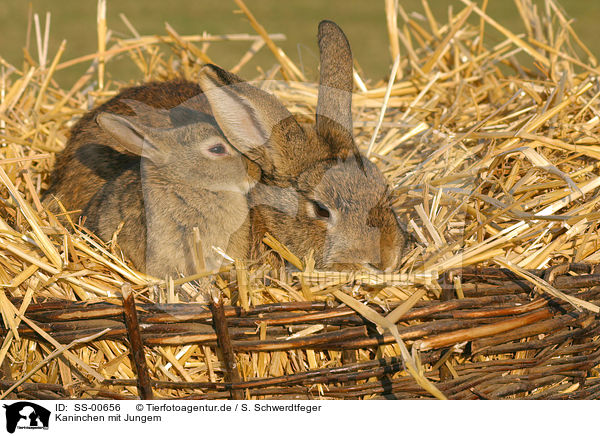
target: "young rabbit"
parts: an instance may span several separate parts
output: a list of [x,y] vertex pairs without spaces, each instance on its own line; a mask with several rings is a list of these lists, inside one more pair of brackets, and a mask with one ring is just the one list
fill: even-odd
[[351,111],[353,78],[352,57],[348,41],[341,29],[332,21],[321,21],[318,35],[321,69],[315,123],[307,123],[293,115],[273,96],[212,65],[205,66],[199,81],[219,126],[232,145],[261,167],[262,179],[250,193],[254,255],[265,233],[269,232],[298,256],[303,257],[313,251],[316,268],[343,269],[373,268],[392,271],[397,265],[409,238],[400,226],[392,209],[390,195],[385,179],[377,168],[359,152],[353,140]]
[[[64,150],[57,155],[54,169],[51,178],[51,184],[44,197],[51,210],[58,211],[57,204],[51,200],[56,196],[70,213],[71,218],[77,219],[81,211],[106,182],[115,179],[126,169],[135,164],[139,165],[140,157],[130,153],[114,139],[112,135],[100,127],[96,121],[96,116],[103,111],[128,116],[137,116],[142,124],[166,127],[174,125],[166,111],[178,107],[184,107],[210,113],[209,106],[198,85],[184,81],[171,81],[169,82],[153,82],[123,90],[116,96],[85,114],[71,129],[70,137]],[[136,111],[126,102],[139,101],[156,110]]]
[[[234,149],[224,137],[211,116],[199,110],[204,107],[197,86],[187,82],[169,82],[161,84],[150,84],[126,90],[110,101],[86,115],[75,127],[66,149],[58,158],[53,185],[46,196],[47,203],[55,196],[69,209],[81,209],[81,215],[86,217],[85,226],[105,240],[110,240],[120,224],[124,224],[118,235],[119,246],[138,268],[158,277],[180,273],[188,275],[196,272],[199,260],[192,239],[194,226],[199,229],[204,268],[209,270],[218,268],[222,258],[212,247],[220,247],[233,257],[247,258],[249,249],[249,226],[246,195],[258,172],[255,166]],[[145,102],[154,103],[156,107],[147,106]],[[135,116],[122,114],[134,112]]]

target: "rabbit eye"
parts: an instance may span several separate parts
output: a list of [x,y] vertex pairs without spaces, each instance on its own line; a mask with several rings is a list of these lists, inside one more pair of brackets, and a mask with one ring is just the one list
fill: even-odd
[[320,218],[327,219],[330,217],[330,211],[322,204],[316,201],[313,201],[312,204],[315,215]]
[[217,144],[208,149],[210,153],[216,156],[222,156],[227,154],[227,150],[225,146],[222,144]]

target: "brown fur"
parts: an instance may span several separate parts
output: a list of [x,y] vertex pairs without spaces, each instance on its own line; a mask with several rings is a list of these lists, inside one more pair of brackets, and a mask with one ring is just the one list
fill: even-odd
[[[357,150],[352,133],[352,56],[347,38],[335,23],[324,20],[319,27],[321,67],[317,112],[313,124],[292,115],[274,96],[213,65],[206,65],[199,78],[200,86],[186,82],[153,83],[128,90],[86,115],[75,127],[65,151],[59,156],[48,198],[54,194],[70,209],[83,209],[91,229],[107,240],[120,221],[126,221],[119,240],[136,265],[156,275],[174,271],[189,272],[189,247],[185,237],[195,225],[202,231],[204,255],[213,243],[222,244],[219,233],[230,234],[228,250],[234,256],[244,257],[248,246],[248,231],[252,232],[252,254],[259,255],[264,234],[268,231],[300,257],[313,253],[317,268],[351,269],[369,267],[385,270],[396,268],[408,238],[400,226],[392,209],[388,187],[380,171]],[[156,139],[155,128],[169,123],[171,111],[160,111],[183,105],[200,112],[212,112],[220,131],[237,150],[260,168],[260,181],[249,193],[249,204],[242,198],[240,173],[214,167],[195,183],[187,184],[179,176],[193,171],[198,162],[183,152],[176,141]],[[146,127],[138,120],[132,129],[187,157],[181,167],[165,165],[132,154],[94,121],[100,113],[134,114],[126,100],[140,101],[156,109],[143,111],[140,119],[152,128]],[[215,178],[239,187],[235,194],[214,191],[203,186]],[[190,125],[191,133],[217,127],[208,120]],[[249,169],[248,180],[258,175],[257,168],[245,161]],[[251,223],[244,219],[250,205]]]
[[352,133],[352,57],[349,43],[340,28],[334,22],[324,21],[320,23],[318,39],[321,56],[321,69],[317,111],[314,123],[308,124],[295,117],[273,96],[214,66],[206,66],[199,82],[210,102],[216,120],[232,144],[261,167],[262,179],[249,194],[252,216],[253,247],[255,256],[265,232],[269,232],[301,258],[313,252],[317,268],[350,269],[369,267],[387,271],[396,268],[408,240],[406,233],[400,226],[392,209],[389,191],[381,172],[357,150]]
[[[202,97],[201,91],[198,85],[187,81],[173,81],[169,82],[153,82],[125,89],[116,96],[84,115],[71,130],[69,140],[64,150],[58,154],[51,180],[51,184],[45,198],[50,199],[52,195],[56,195],[67,210],[74,211],[83,208],[107,181],[113,180],[133,165],[139,165],[139,157],[127,153],[111,135],[103,130],[95,121],[97,115],[102,112],[108,112],[124,115],[135,115],[134,111],[124,100],[140,101],[157,109],[170,109],[185,103],[200,111],[210,111],[208,104]],[[158,127],[171,125],[168,119],[159,118],[151,121]],[[143,121],[149,123],[153,114],[148,113]],[[56,203],[50,203],[51,209],[58,211]],[[80,215],[75,213],[71,217],[75,219]]]
[[[80,209],[86,218],[86,226],[105,240],[110,239],[121,223],[125,223],[117,238],[124,252],[138,268],[158,277],[178,273],[190,274],[195,272],[191,240],[194,227],[199,227],[205,266],[210,269],[218,267],[220,256],[214,252],[213,246],[218,246],[234,257],[247,257],[249,249],[249,226],[246,194],[258,169],[231,147],[208,112],[208,107],[198,86],[189,82],[150,83],[139,87],[126,89],[117,96],[85,115],[75,126],[66,148],[58,157],[51,186],[44,199],[56,211],[55,197],[69,209]],[[232,155],[210,161],[196,147],[208,138],[227,146]],[[141,151],[124,139],[134,131],[146,147],[149,143],[158,146],[154,158],[140,157]],[[103,128],[97,121],[105,120]]]

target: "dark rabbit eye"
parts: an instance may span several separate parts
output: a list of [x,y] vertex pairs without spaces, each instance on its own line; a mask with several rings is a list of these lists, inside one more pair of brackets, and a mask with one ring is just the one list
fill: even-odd
[[330,212],[325,206],[320,203],[316,201],[313,201],[312,203],[315,215],[320,218],[327,219],[330,217]]
[[222,144],[217,144],[209,148],[209,152],[214,155],[218,156],[222,156],[227,154],[227,150],[225,146]]

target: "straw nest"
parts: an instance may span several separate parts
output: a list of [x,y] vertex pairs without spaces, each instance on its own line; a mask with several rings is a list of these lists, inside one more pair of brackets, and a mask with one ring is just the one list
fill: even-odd
[[[134,271],[121,256],[115,241],[100,241],[75,222],[65,228],[39,203],[56,153],[64,147],[70,126],[84,111],[115,94],[123,84],[106,79],[113,58],[129,57],[146,81],[182,75],[193,80],[202,63],[210,61],[207,49],[220,50],[234,39],[248,42],[249,50],[232,70],[237,72],[259,49],[272,50],[276,63],[256,79],[277,79],[268,88],[295,113],[314,113],[318,89],[284,53],[241,1],[236,0],[257,35],[183,36],[167,25],[165,36],[139,36],[131,24],[132,38],[118,38],[107,30],[103,0],[98,7],[98,52],[65,62],[63,43],[53,57],[38,25],[34,26],[38,60],[26,50],[22,68],[1,60],[0,127],[0,284],[0,305],[3,323],[0,353],[2,397],[45,398],[378,398],[593,398],[598,395],[600,276],[593,265],[600,260],[598,224],[600,192],[599,72],[595,58],[575,34],[560,7],[552,0],[535,9],[530,0],[516,0],[526,32],[514,35],[474,3],[463,0],[464,8],[444,23],[436,21],[425,2],[421,13],[408,14],[392,0],[385,2],[390,45],[376,55],[393,59],[389,80],[368,82],[356,66],[354,106],[356,143],[382,168],[396,192],[396,208],[418,244],[405,258],[403,268],[392,275],[331,274],[312,270],[310,259],[299,259],[271,238],[264,242],[301,272],[292,274],[258,263],[235,261],[228,274],[214,277],[223,299],[210,305],[179,301],[174,287],[190,283],[194,277],[157,280]],[[70,89],[61,89],[52,78],[55,72],[85,62],[91,66]]]

